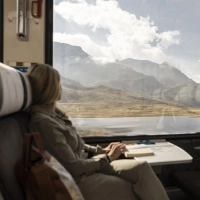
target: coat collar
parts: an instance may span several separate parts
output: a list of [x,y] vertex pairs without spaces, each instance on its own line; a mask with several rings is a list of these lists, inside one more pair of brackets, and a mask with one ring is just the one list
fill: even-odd
[[31,114],[32,113],[37,113],[35,112],[43,113],[51,117],[56,118],[56,117],[62,119],[60,120],[64,120],[66,123],[66,124],[71,125],[72,125],[72,122],[68,119],[64,118],[58,114],[56,112],[49,109],[44,106],[40,105],[34,105],[30,107]]
[[30,110],[32,113],[37,112],[43,113],[50,116],[55,117],[59,115],[54,111],[49,109],[44,106],[40,105],[33,105],[35,106],[31,106],[30,109]]

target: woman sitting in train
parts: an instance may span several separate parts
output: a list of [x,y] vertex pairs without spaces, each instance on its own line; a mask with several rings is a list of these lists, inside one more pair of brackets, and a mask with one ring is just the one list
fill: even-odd
[[[112,200],[112,193],[115,193],[115,200],[134,200],[138,199],[143,200],[167,200],[169,199],[163,186],[148,163],[134,160],[135,159],[118,159],[121,154],[126,150],[124,145],[121,143],[112,143],[105,148],[101,148],[100,146],[91,146],[85,143],[83,139],[77,134],[76,129],[66,115],[56,106],[56,102],[61,99],[61,92],[60,75],[55,69],[48,65],[44,64],[40,64],[30,68],[27,75],[30,81],[32,89],[32,93],[31,120],[29,126],[31,131],[36,131],[41,134],[45,147],[72,175],[86,200],[104,200]],[[92,152],[94,156],[89,158],[85,157],[85,152]]]

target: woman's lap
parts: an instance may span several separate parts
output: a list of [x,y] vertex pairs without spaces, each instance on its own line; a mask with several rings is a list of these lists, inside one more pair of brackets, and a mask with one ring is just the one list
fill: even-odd
[[[94,174],[89,176],[85,176],[79,184],[80,189],[87,200],[103,200],[101,199],[110,200],[123,200],[121,199],[132,200],[138,199],[147,200],[168,200],[168,198],[164,188],[159,180],[148,163],[143,161],[137,161],[133,159],[125,159],[123,160],[117,160],[113,161],[103,170],[99,173]],[[136,193],[138,196],[137,198]]]
[[111,175],[117,176],[131,182],[132,183],[136,183],[142,174],[142,176],[147,175],[144,173],[149,173],[150,170],[154,176],[154,173],[150,166],[144,161],[137,161],[133,159],[124,159],[122,160],[118,160],[112,161],[108,167],[104,169],[103,173]]
[[137,161],[133,159],[125,159],[123,160],[116,160],[110,163],[110,164],[111,165],[106,168],[104,173],[111,175],[117,176],[131,183],[133,188],[135,192],[141,199],[146,200],[167,200],[168,198],[164,188],[152,169],[150,165],[147,162],[143,161]]
[[129,200],[139,200],[135,193],[133,191],[132,184],[129,182],[116,176],[108,175],[100,173],[93,173],[95,174],[85,176],[84,175],[78,185],[82,193],[85,198],[85,200],[124,200],[122,199]]

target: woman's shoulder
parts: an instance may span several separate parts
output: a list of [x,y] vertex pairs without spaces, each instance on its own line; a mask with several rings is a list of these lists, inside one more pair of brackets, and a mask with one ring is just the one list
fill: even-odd
[[29,124],[29,129],[32,131],[40,132],[40,134],[45,135],[47,132],[52,131],[58,128],[60,129],[59,123],[58,125],[57,122],[53,120],[54,119],[45,114],[41,113],[34,113],[34,115],[33,113],[30,121]]
[[51,110],[46,108],[47,107],[36,105],[34,105],[30,107],[31,117],[31,121],[39,122],[41,121],[45,122],[43,121],[54,121],[54,119],[56,115],[56,113]]
[[55,128],[55,127],[60,129],[61,130],[65,130],[70,129],[71,131],[72,125],[72,124],[68,119],[64,118],[54,111],[37,106],[33,106],[31,110],[31,118],[30,123],[29,123],[31,127],[35,127],[33,126],[39,127],[47,127]]
[[33,113],[31,114],[31,118],[30,122],[31,124],[35,123],[39,124],[43,123],[48,124],[48,123],[53,124],[55,123],[55,119],[52,117],[46,114],[41,112],[42,113],[38,112]]

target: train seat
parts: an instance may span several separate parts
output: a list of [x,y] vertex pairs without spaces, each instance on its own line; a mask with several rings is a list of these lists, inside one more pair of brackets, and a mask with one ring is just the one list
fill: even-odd
[[23,192],[15,176],[15,164],[22,156],[23,133],[28,132],[28,122],[30,118],[30,114],[26,111],[21,111],[27,108],[31,103],[31,89],[28,80],[24,74],[4,64],[0,63],[0,190],[7,199],[16,200],[23,200],[24,198]]
[[188,197],[192,199],[193,200],[199,200],[200,198],[200,158],[199,160],[200,153],[199,155],[200,146],[195,146],[194,149],[195,149],[197,154],[197,158],[193,161],[196,162],[196,166],[194,169],[190,170],[185,170],[177,171],[172,174],[172,178],[180,189],[188,195]]
[[26,76],[22,73],[18,71],[13,68],[6,65],[2,63],[0,63],[0,117],[12,113],[22,110],[28,107],[31,103],[31,98],[32,100],[31,93],[31,89],[30,84]]
[[194,200],[199,200],[200,198],[200,170],[189,170],[185,171],[181,171],[175,172],[172,176],[172,177],[180,188],[181,189],[190,197]]
[[[29,132],[28,124],[31,116],[28,108],[31,104],[31,89],[30,84],[27,77],[22,73],[10,67],[0,63],[0,189],[5,199],[14,200],[25,200],[25,194],[18,181],[15,175],[15,166],[16,162],[22,158],[23,154],[23,134]],[[74,187],[74,181],[70,181],[68,178],[69,182],[70,188]]]
[[3,197],[1,191],[0,192],[0,200],[3,200]]
[[20,186],[18,181],[15,176],[15,164],[18,160],[22,158],[23,136],[22,138],[23,133],[28,132],[28,127],[29,113],[27,112],[19,112],[14,114],[7,116],[2,119],[0,119],[0,185],[3,195],[7,197],[6,199],[17,200],[23,200],[24,198],[23,192]]

